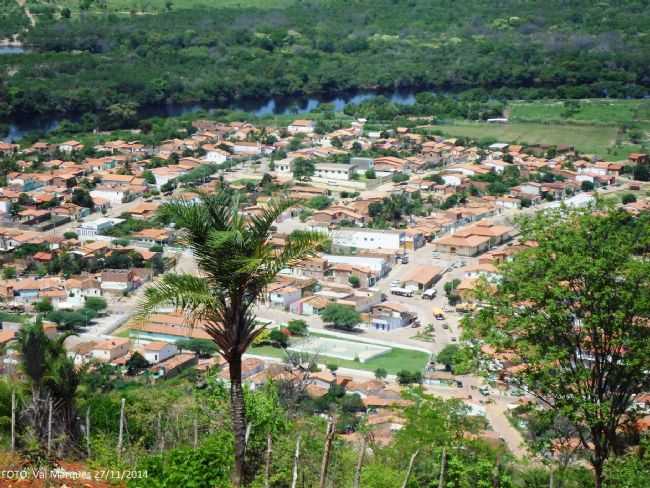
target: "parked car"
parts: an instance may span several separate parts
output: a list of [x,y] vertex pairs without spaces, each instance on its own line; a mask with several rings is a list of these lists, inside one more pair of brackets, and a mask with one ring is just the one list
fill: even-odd
[[435,298],[436,294],[436,290],[433,288],[429,288],[422,293],[422,298],[425,299],[431,300]]

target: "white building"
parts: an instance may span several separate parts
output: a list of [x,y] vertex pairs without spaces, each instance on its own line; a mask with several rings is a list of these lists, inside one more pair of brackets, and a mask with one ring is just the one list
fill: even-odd
[[401,249],[405,240],[405,234],[403,231],[379,230],[362,228],[358,229],[345,229],[335,230],[331,232],[332,243],[336,246],[364,249],[378,249],[397,250]]
[[90,194],[93,199],[97,199],[97,198],[109,201],[111,205],[120,204],[127,200],[129,195],[129,191],[126,187],[122,186],[115,187],[104,185],[98,185],[96,188],[90,191]]
[[90,222],[85,222],[75,230],[80,240],[95,240],[99,234],[100,235],[109,230],[114,226],[124,221],[124,219],[112,218],[100,218]]
[[228,152],[220,148],[211,145],[207,145],[203,147],[206,152],[204,159],[208,162],[216,164],[220,164],[226,161],[231,156]]
[[91,351],[91,356],[95,359],[102,362],[109,362],[125,355],[129,352],[129,347],[130,343],[129,339],[115,337],[96,344]]
[[287,132],[292,135],[299,134],[299,133],[306,134],[312,134],[315,129],[315,123],[311,120],[294,120],[287,128]]
[[343,164],[327,163],[319,163],[315,165],[315,172],[313,176],[329,180],[348,181],[355,170],[357,166]]
[[142,356],[151,364],[155,364],[166,360],[178,353],[178,349],[175,344],[161,341],[155,341],[144,345],[142,349]]
[[326,260],[331,264],[348,264],[354,266],[368,268],[380,277],[387,275],[391,268],[389,263],[384,258],[378,257],[352,256],[330,255],[325,255],[321,257]]

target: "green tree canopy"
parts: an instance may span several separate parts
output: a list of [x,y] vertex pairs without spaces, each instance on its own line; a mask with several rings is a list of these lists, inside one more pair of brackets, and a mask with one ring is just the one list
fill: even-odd
[[335,327],[346,330],[353,330],[361,320],[360,314],[353,308],[349,306],[331,303],[322,312],[321,317],[324,322],[330,324]]

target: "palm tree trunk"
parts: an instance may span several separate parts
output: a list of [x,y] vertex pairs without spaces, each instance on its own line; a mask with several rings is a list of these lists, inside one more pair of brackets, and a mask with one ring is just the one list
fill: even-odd
[[243,480],[245,473],[245,455],[246,433],[246,422],[245,407],[243,395],[241,369],[242,364],[241,355],[231,359],[229,364],[230,384],[231,410],[231,414],[234,437],[235,464],[232,479],[233,487],[237,488],[242,486]]

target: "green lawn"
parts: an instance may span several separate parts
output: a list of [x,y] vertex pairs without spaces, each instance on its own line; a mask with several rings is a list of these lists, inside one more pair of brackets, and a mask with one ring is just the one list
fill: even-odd
[[617,139],[618,130],[617,126],[554,124],[512,122],[505,124],[491,124],[479,122],[471,122],[459,121],[452,124],[438,126],[439,130],[446,135],[456,137],[462,136],[476,139],[487,138],[493,138],[500,142],[530,144],[548,144],[557,145],[561,144],[572,145],[583,154],[597,154],[606,159],[615,160],[625,159],[629,153],[639,150],[639,146],[630,144],[615,146]]
[[514,102],[509,105],[510,119],[514,121],[545,122],[555,122],[572,121],[578,123],[585,123],[603,125],[619,125],[625,123],[642,122],[650,122],[650,101],[646,100],[579,100],[576,110],[568,111],[563,101],[546,101]]
[[0,322],[24,322],[31,317],[26,314],[20,314],[12,313],[0,310]]
[[[379,368],[383,368],[387,370],[389,374],[394,374],[401,370],[420,371],[424,368],[429,359],[429,355],[423,352],[397,348],[392,348],[391,351],[369,360],[364,363],[321,355],[319,362],[328,364],[332,363],[345,368],[373,371]],[[270,346],[261,346],[259,347],[253,347],[247,351],[251,354],[276,358],[285,358],[284,350]]]

